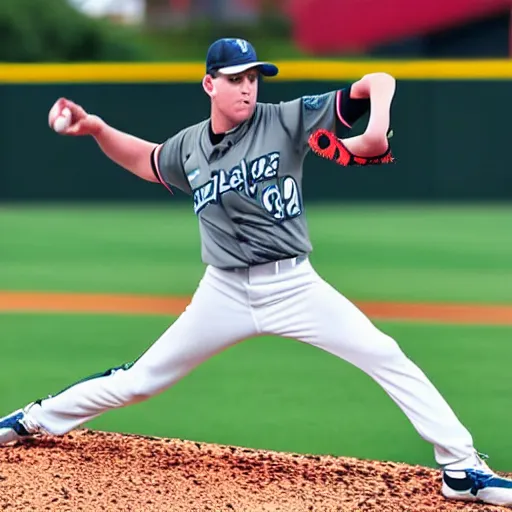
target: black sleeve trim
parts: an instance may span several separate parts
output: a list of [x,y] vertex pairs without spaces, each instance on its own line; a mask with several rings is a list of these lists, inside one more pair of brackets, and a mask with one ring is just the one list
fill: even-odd
[[150,157],[151,167],[153,172],[159,183],[163,183],[162,182],[157,169],[157,165],[155,159],[156,149],[157,151],[158,146],[154,146],[156,147],[152,150]]
[[356,99],[350,98],[351,86],[350,86],[337,92],[335,105],[336,113],[337,127],[342,128],[343,127],[351,129],[353,124],[360,118],[369,111],[371,106],[369,98],[361,99]]

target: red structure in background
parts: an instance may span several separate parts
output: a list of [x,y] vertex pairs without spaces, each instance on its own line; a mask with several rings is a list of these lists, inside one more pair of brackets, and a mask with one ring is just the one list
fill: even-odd
[[446,29],[488,16],[512,11],[512,0],[322,0],[289,0],[287,10],[292,20],[295,40],[303,50],[313,53],[321,53],[362,51],[381,44],[385,44],[409,37],[428,33],[437,30]]

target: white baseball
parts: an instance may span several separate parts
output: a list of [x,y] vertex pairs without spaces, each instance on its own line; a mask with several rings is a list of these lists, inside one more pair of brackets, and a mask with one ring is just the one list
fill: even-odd
[[67,129],[71,124],[72,119],[72,115],[70,109],[66,107],[62,111],[60,115],[54,120],[52,128],[57,132],[61,132]]

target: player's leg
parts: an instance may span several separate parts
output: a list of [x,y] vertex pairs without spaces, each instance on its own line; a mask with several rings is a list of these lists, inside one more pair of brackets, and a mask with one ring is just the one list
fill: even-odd
[[437,462],[444,467],[443,492],[447,497],[468,500],[480,499],[495,504],[512,504],[512,481],[496,477],[479,457],[474,448],[472,437],[439,392],[420,369],[406,356],[393,339],[376,328],[368,318],[353,304],[317,275],[307,261],[290,281],[290,286],[295,289],[294,294],[283,290],[282,299],[268,306],[264,322],[260,321],[262,330],[303,341],[336,355],[363,370],[379,384],[407,416],[422,438],[433,444]]
[[[289,280],[293,292],[286,296],[283,288],[283,300],[270,304],[261,324],[262,330],[303,341],[329,352],[360,368],[378,382],[405,413],[423,438],[435,445],[437,463],[444,464],[471,456],[474,451],[471,435],[463,426],[437,390],[416,365],[408,359],[394,340],[376,328],[368,318],[354,305],[320,277],[308,262],[304,262]],[[292,287],[294,279],[298,283]]]
[[236,280],[225,281],[216,269],[208,269],[188,308],[140,358],[132,364],[122,366],[91,377],[75,384],[56,395],[35,403],[25,411],[17,411],[21,424],[17,431],[11,427],[7,417],[0,421],[0,445],[15,440],[24,433],[24,428],[30,433],[41,429],[47,433],[61,435],[109,410],[142,401],[163,391],[177,382],[203,361],[233,344],[256,334],[254,322],[247,304],[246,293]]

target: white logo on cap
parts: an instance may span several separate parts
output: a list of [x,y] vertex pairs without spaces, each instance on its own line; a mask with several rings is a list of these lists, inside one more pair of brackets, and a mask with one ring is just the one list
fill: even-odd
[[241,39],[236,39],[235,42],[239,47],[243,53],[247,53],[249,49],[246,41]]

